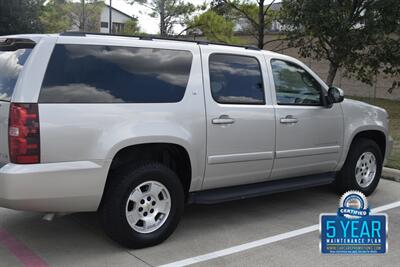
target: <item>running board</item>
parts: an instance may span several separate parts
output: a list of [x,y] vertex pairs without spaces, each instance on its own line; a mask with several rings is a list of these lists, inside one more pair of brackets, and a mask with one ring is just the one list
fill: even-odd
[[236,186],[213,189],[202,191],[191,192],[189,196],[189,203],[204,204],[211,204],[235,200],[256,197],[277,193],[313,187],[330,184],[335,180],[335,172],[292,178],[272,181]]

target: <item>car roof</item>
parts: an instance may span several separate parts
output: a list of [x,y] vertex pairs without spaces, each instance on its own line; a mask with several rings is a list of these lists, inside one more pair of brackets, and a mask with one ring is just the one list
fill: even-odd
[[200,45],[222,46],[226,47],[231,51],[235,51],[239,52],[244,50],[242,49],[250,50],[259,51],[263,53],[272,57],[274,56],[280,58],[285,57],[289,58],[294,59],[294,58],[281,54],[267,50],[262,50],[257,47],[253,46],[245,45],[236,45],[220,43],[216,42],[212,42],[204,40],[192,40],[188,39],[164,37],[148,35],[146,36],[142,36],[138,35],[134,36],[113,34],[99,33],[77,32],[64,32],[66,33],[43,34],[20,34],[4,36],[0,36],[0,40],[10,38],[18,38],[29,39],[37,43],[43,38],[50,37],[67,37],[86,38],[84,37],[96,38],[106,40],[114,39],[117,40],[122,38],[127,39],[132,38],[136,40],[147,40],[159,42],[168,42],[175,43],[173,42],[185,43],[189,45],[193,43],[193,46]]

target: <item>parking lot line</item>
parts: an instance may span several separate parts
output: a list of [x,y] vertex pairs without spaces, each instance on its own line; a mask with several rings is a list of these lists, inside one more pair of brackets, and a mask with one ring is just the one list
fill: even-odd
[[[206,261],[213,259],[222,257],[247,250],[261,246],[280,241],[312,232],[319,230],[319,224],[315,224],[307,227],[284,233],[265,238],[224,249],[201,255],[159,266],[160,267],[180,267],[198,263]],[[400,201],[396,201],[382,206],[377,207],[371,210],[371,213],[377,213],[396,208],[400,207]]]
[[48,267],[49,265],[41,258],[37,255],[29,248],[6,231],[0,228],[0,243],[4,245],[22,264],[23,266],[28,267]]

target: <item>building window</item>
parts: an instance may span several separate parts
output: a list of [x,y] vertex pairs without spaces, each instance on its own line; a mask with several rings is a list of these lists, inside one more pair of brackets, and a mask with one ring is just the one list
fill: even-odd
[[114,22],[112,24],[112,32],[114,33],[118,33],[123,32],[125,24],[124,23],[120,23]]
[[108,28],[108,22],[101,22],[101,28]]

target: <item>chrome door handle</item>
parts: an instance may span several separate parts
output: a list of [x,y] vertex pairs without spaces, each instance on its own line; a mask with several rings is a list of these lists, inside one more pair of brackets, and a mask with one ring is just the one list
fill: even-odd
[[212,124],[232,124],[236,121],[232,118],[231,118],[227,115],[222,115],[218,118],[216,118],[212,119]]
[[280,118],[280,123],[284,124],[297,123],[298,121],[299,120],[295,117],[291,115],[287,115],[286,117]]

